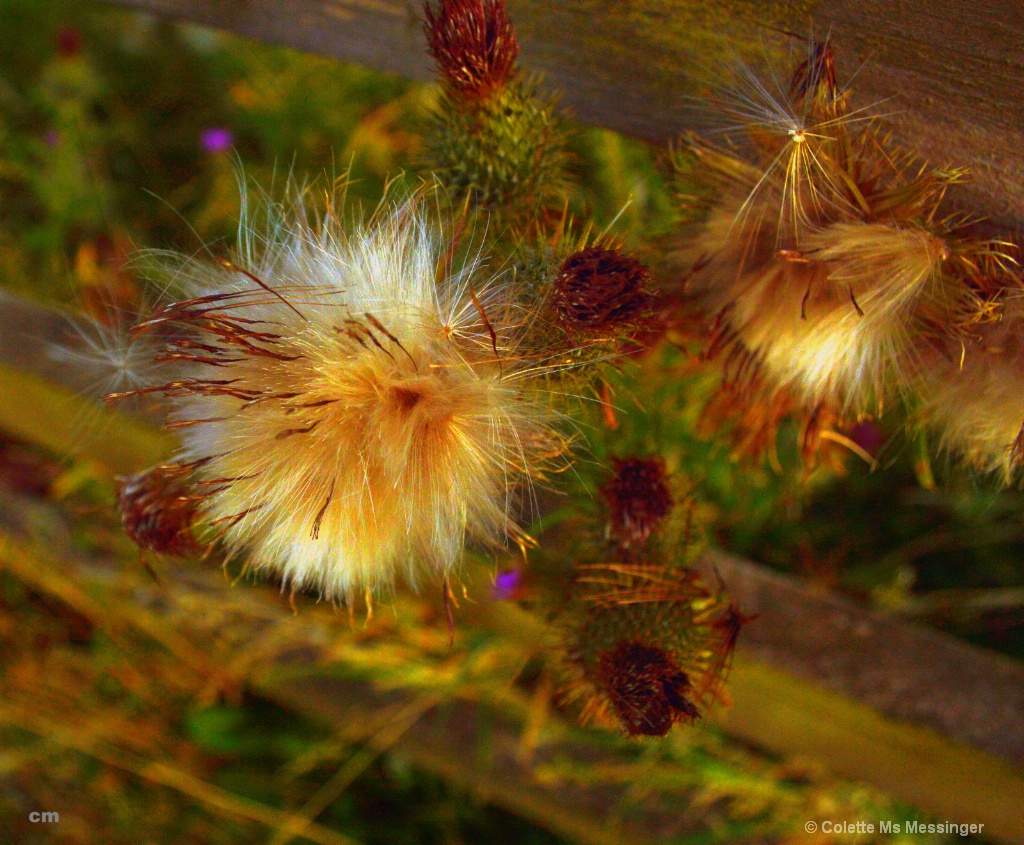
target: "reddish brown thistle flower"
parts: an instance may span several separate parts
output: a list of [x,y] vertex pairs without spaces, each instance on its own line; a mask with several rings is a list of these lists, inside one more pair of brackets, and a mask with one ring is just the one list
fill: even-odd
[[577,605],[566,617],[566,662],[561,666],[566,682],[559,695],[565,703],[580,702],[582,720],[620,726],[630,737],[664,735],[674,724],[698,720],[704,706],[727,701],[721,677],[727,672],[736,638],[745,619],[731,604],[723,589],[712,593],[692,569],[645,564],[608,563],[579,568]]
[[664,462],[660,457],[614,459],[614,476],[601,488],[609,509],[611,534],[622,547],[644,542],[667,515],[673,503]]
[[594,247],[589,247],[567,258],[561,267],[554,281],[553,305],[561,321],[570,331],[592,333],[642,325],[650,314],[653,298],[646,288],[649,276],[647,268],[637,260],[616,250]]
[[172,464],[157,466],[123,480],[119,490],[119,507],[125,532],[138,546],[155,552],[177,556],[193,554],[201,550],[191,531],[200,497],[190,491],[187,481],[196,467],[188,464]]
[[676,666],[669,653],[662,649],[635,641],[622,641],[613,649],[600,656],[598,678],[623,728],[630,737],[645,736],[663,736],[678,722],[694,723],[701,716],[699,709],[687,696],[692,688],[688,675]]
[[429,52],[436,62],[443,78],[453,91],[466,98],[480,100],[506,85],[514,74],[519,48],[514,29],[508,17],[505,0],[441,0],[436,14],[429,3],[424,5],[425,25]]

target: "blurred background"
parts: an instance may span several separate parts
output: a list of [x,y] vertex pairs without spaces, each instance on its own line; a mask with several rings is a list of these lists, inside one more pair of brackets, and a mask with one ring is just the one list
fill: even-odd
[[[352,715],[366,724],[334,724],[302,716],[265,693],[268,656],[295,647],[281,627],[254,643],[251,622],[235,621],[213,593],[196,592],[172,614],[155,613],[175,584],[163,561],[144,558],[121,532],[115,506],[115,473],[93,454],[67,458],[8,421],[18,413],[6,407],[0,417],[0,836],[5,842],[144,843],[184,842],[543,843],[599,840],[566,818],[539,825],[545,811],[516,814],[500,795],[488,802],[458,777],[425,765],[401,746],[402,727],[439,701],[469,699],[523,714],[523,755],[558,721],[529,652],[498,632],[462,632],[451,652],[435,597],[401,597],[364,626],[300,596],[295,627],[331,633],[314,657],[337,675],[416,693],[392,718],[374,723],[372,707]],[[415,174],[420,129],[437,91],[353,66],[89,2],[0,0],[0,286],[46,307],[97,316],[136,307],[146,293],[130,259],[143,246],[195,252],[203,245],[231,244],[237,224],[239,170],[266,187],[293,174],[350,174],[349,198],[372,208],[395,173]],[[703,525],[717,546],[1024,661],[1024,496],[947,464],[898,418],[863,423],[852,436],[874,464],[837,445],[813,471],[801,466],[795,428],[786,428],[776,453],[757,463],[739,456],[727,423],[709,423],[706,406],[718,376],[681,350],[666,348],[624,367],[616,379],[619,428],[584,420],[592,440],[570,492],[586,511],[609,456],[658,450],[671,470],[690,481]],[[714,726],[678,731],[662,742],[634,745],[602,731],[558,726],[584,744],[625,754],[620,768],[577,768],[547,759],[546,777],[557,783],[636,783],[629,800],[640,805],[652,795],[671,796],[678,807],[671,842],[815,842],[804,829],[806,819],[928,818],[867,785],[835,778],[816,761],[780,757],[730,739]],[[663,152],[607,131],[576,126],[570,142],[576,182],[568,203],[573,213],[608,227],[654,266],[677,220]],[[90,431],[103,420],[70,401],[50,409],[73,430]],[[234,587],[290,618],[287,596],[244,580]],[[217,644],[193,640],[173,623],[188,616],[216,621]],[[60,811],[60,823],[45,829],[26,820],[35,811]],[[878,835],[855,841],[952,841],[952,837]],[[89,560],[89,587],[76,580],[70,560]],[[215,563],[194,561],[188,572],[212,574],[227,587]]]

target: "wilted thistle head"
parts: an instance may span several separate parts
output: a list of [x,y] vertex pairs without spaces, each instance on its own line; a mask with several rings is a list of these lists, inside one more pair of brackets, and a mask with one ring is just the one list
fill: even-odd
[[125,532],[139,547],[159,553],[180,556],[193,554],[201,549],[192,532],[199,498],[187,483],[193,467],[171,464],[157,466],[121,481],[118,493],[119,507]]
[[179,464],[191,467],[190,484],[197,497],[197,516],[231,553],[243,556],[254,568],[278,571],[287,585],[316,588],[331,599],[390,585],[399,571],[411,582],[427,572],[446,577],[459,558],[466,538],[492,545],[514,537],[522,490],[563,459],[567,441],[552,426],[554,414],[540,385],[549,365],[517,354],[526,319],[510,304],[515,298],[487,268],[483,252],[469,246],[459,260],[442,223],[432,219],[424,195],[381,207],[369,222],[342,223],[343,208],[330,207],[316,216],[306,208],[311,193],[296,190],[286,205],[266,204],[262,224],[254,222],[251,209],[243,214],[239,246],[229,262],[203,263],[184,256],[163,256],[163,263],[189,298],[163,305],[136,332],[160,331],[168,339],[159,357],[166,367],[160,381],[144,389],[170,400],[171,424],[183,438]]
[[471,99],[483,99],[505,85],[514,74],[519,48],[514,29],[507,15],[505,0],[441,0],[436,13],[428,2],[424,7],[425,25],[430,55],[434,58],[444,81],[455,94]]
[[691,723],[702,716],[702,708],[724,697],[722,686],[740,628],[746,621],[722,593],[712,593],[692,570],[673,566],[634,564],[604,564],[580,567],[576,600],[563,620],[567,664],[563,667],[567,682],[561,695],[565,701],[581,703],[583,719],[619,725],[629,736],[662,736],[677,722]]
[[650,458],[613,459],[613,475],[601,489],[608,506],[610,532],[620,546],[625,547],[645,541],[668,514],[673,502],[664,461],[660,457]]
[[647,287],[649,279],[647,268],[637,260],[618,250],[598,247],[588,247],[568,257],[561,266],[553,284],[552,304],[563,325],[572,333],[593,334],[607,332],[621,333],[625,329],[638,325],[650,314],[653,298]]

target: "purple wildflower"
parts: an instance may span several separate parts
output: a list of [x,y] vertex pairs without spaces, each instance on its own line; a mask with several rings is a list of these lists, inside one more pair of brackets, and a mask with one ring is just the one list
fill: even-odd
[[224,152],[230,149],[233,144],[233,134],[230,129],[223,127],[212,127],[204,130],[201,134],[201,145],[204,151],[209,154],[215,154]]
[[494,584],[492,588],[492,597],[496,600],[508,600],[512,598],[521,585],[522,579],[522,573],[516,569],[511,571],[500,573],[496,576]]

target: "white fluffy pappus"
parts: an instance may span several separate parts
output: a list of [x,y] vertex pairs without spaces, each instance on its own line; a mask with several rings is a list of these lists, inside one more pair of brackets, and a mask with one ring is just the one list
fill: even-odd
[[1024,463],[1024,295],[1017,293],[1007,297],[999,320],[978,327],[963,343],[947,342],[943,358],[930,368],[923,391],[920,415],[939,432],[943,447],[962,456],[978,469],[1000,475],[1003,483],[1010,483],[1015,473]]
[[691,282],[690,292],[705,313],[724,313],[732,342],[742,344],[775,387],[791,391],[811,408],[823,402],[843,412],[869,412],[893,393],[903,392],[917,377],[917,354],[912,336],[916,310],[934,298],[945,298],[939,275],[948,251],[942,239],[921,229],[866,222],[840,222],[806,233],[798,250],[777,250],[774,227],[767,221],[737,221],[733,206],[725,203],[713,212],[693,249],[710,257]]
[[183,438],[178,463],[191,469],[198,516],[228,550],[256,569],[276,572],[292,588],[312,588],[331,600],[391,586],[397,574],[414,584],[425,574],[447,577],[460,557],[466,538],[488,546],[522,538],[517,523],[532,482],[563,463],[567,446],[543,387],[551,364],[517,352],[529,321],[502,280],[489,270],[481,250],[456,249],[449,232],[431,216],[426,192],[378,209],[369,221],[343,225],[332,206],[317,217],[306,210],[309,192],[298,192],[285,206],[268,204],[263,225],[244,212],[237,255],[219,265],[171,255],[162,259],[190,298],[166,304],[135,329],[168,338],[160,358],[169,369],[145,391],[167,396],[172,406],[170,426]]
[[910,395],[918,388],[923,350],[937,337],[954,336],[984,308],[975,284],[1006,259],[998,243],[977,241],[940,210],[946,189],[965,177],[959,169],[934,167],[895,144],[873,110],[849,109],[848,92],[837,84],[833,49],[829,41],[811,44],[808,56],[786,77],[772,73],[768,84],[745,71],[741,84],[728,89],[721,106],[735,122],[744,159],[693,138],[679,161],[686,173],[699,164],[714,191],[713,204],[699,194],[692,198],[695,207],[708,206],[708,217],[679,255],[689,267],[687,287],[695,311],[711,321],[710,356],[725,352],[726,379],[734,384],[755,383],[771,394],[795,398],[807,413],[825,406],[842,417],[879,412],[890,400]]

